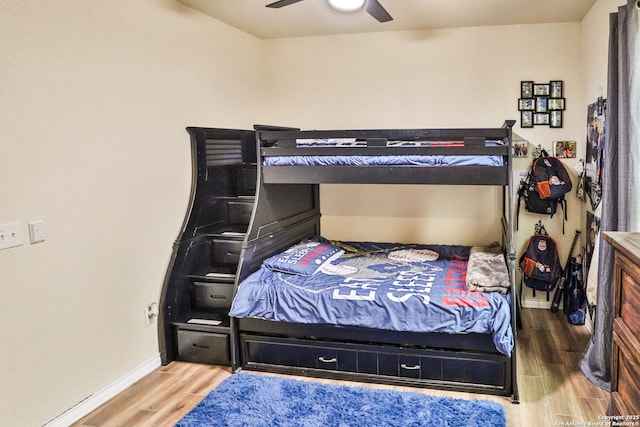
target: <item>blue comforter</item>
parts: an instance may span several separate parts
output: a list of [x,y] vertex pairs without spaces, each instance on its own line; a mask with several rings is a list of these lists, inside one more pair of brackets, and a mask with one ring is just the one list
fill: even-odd
[[240,284],[229,315],[235,317],[251,317],[269,320],[302,323],[319,323],[402,331],[458,333],[491,333],[497,350],[510,357],[513,346],[513,337],[510,321],[510,296],[497,293],[470,292],[466,286],[466,270],[470,247],[434,245],[401,245],[385,243],[332,242],[345,249],[344,255],[311,276],[303,276],[273,271],[263,266]]

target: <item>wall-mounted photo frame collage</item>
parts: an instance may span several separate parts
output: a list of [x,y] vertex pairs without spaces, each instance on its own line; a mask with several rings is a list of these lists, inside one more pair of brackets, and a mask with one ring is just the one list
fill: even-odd
[[521,81],[520,93],[520,97],[518,101],[518,109],[521,114],[521,128],[530,128],[539,125],[544,125],[554,128],[563,128],[563,112],[566,106],[566,101],[564,97],[564,85],[562,80],[553,80],[547,83],[536,83],[533,81]]

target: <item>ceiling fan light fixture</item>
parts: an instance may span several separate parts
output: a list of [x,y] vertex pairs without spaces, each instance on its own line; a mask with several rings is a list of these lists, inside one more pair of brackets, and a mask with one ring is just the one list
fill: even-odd
[[364,5],[366,0],[328,0],[331,7],[339,11],[346,12],[352,12],[361,9]]

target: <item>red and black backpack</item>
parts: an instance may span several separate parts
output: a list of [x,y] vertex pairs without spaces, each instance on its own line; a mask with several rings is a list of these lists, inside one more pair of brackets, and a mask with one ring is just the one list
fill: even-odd
[[529,238],[525,251],[519,259],[519,263],[522,273],[522,280],[526,286],[533,289],[533,294],[535,297],[535,291],[547,291],[547,300],[549,300],[549,294],[555,287],[562,274],[562,269],[555,240],[545,233],[540,234],[535,234]]
[[561,160],[556,157],[549,156],[545,150],[542,150],[542,155],[534,160],[528,172],[525,180],[521,182],[518,192],[518,199],[517,220],[518,220],[521,201],[524,200],[525,204],[525,209],[530,212],[550,215],[551,217],[556,213],[558,205],[560,205],[564,214],[563,220],[567,220],[565,194],[571,191],[572,187],[572,183],[569,175]]

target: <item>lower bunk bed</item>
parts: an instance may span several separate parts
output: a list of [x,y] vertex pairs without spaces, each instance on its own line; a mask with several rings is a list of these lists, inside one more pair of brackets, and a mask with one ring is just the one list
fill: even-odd
[[510,276],[502,247],[497,243],[482,247],[330,241],[316,235],[264,260],[260,268],[246,277],[238,287],[231,310],[233,334],[237,340],[234,368],[393,384],[418,386],[510,396],[515,404],[519,401],[515,381],[515,357]]

